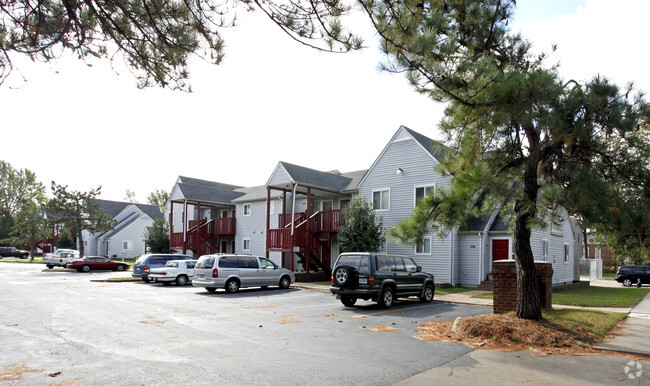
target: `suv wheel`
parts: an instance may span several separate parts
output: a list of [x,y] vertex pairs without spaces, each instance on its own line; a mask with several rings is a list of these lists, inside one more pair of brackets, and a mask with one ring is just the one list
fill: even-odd
[[627,287],[630,287],[632,284],[632,280],[629,278],[627,278],[623,280],[623,285]]
[[228,293],[234,293],[238,291],[239,289],[239,282],[235,279],[230,279],[226,284],[225,288]]
[[333,275],[333,279],[335,284],[342,287],[351,282],[353,271],[352,267],[346,265],[342,265],[334,269]]
[[389,287],[384,287],[380,293],[379,299],[379,303],[382,307],[386,308],[390,308],[394,303],[395,299],[395,295],[393,289]]
[[434,292],[435,290],[432,284],[428,283],[425,287],[422,296],[420,296],[420,301],[426,303],[428,303],[432,301],[434,297]]
[[352,296],[347,295],[343,295],[342,294],[341,299],[342,304],[348,307],[353,307],[357,300],[357,298]]

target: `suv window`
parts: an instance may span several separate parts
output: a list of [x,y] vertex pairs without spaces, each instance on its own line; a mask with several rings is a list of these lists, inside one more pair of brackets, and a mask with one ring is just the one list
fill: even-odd
[[404,260],[400,257],[394,257],[395,263],[395,265],[393,269],[395,271],[405,271],[405,267],[403,261]]
[[376,267],[377,271],[382,272],[386,272],[390,271],[390,267],[388,261],[387,256],[383,255],[379,255],[377,256],[376,257]]
[[255,268],[253,269],[259,268],[259,264],[257,258],[253,256],[239,256],[239,268]]
[[403,261],[405,265],[406,271],[409,272],[414,273],[412,272],[417,272],[417,265],[409,258],[403,258]]
[[360,255],[344,255],[346,256],[341,256],[338,261],[337,265],[347,265],[356,268],[358,268],[360,263],[361,257]]

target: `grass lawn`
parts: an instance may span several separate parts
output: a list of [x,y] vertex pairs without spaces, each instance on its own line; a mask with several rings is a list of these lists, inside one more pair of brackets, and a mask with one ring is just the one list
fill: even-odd
[[615,280],[616,278],[616,273],[604,273],[603,272],[602,279],[611,280]]
[[459,293],[471,291],[475,290],[476,289],[470,288],[455,287],[449,288],[443,288],[437,287],[435,290],[435,294],[443,295]]
[[559,329],[569,332],[578,333],[581,329],[585,329],[591,333],[595,341],[602,341],[607,333],[621,321],[625,319],[627,315],[623,313],[608,312],[591,310],[575,309],[553,309],[549,311],[543,311],[543,317],[545,320]]
[[[650,290],[650,288],[638,288],[634,287],[624,288],[592,287],[581,287],[579,288],[571,288],[559,290],[554,290],[552,296],[552,303],[557,304],[576,306],[597,307],[633,307],[637,305]],[[493,293],[477,295],[472,297],[491,299],[493,298]]]

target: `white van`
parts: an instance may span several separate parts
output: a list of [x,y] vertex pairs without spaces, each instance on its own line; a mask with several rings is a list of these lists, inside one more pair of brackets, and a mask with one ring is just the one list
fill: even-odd
[[275,264],[266,258],[248,255],[224,254],[202,255],[195,266],[192,285],[198,287],[205,287],[208,292],[214,292],[219,288],[223,288],[230,293],[238,292],[239,288],[278,286],[283,289],[288,289],[295,280],[294,274],[290,271]]

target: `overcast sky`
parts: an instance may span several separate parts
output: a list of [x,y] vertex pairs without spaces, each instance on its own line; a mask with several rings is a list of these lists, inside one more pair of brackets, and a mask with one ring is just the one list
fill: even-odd
[[[191,67],[192,94],[158,88],[138,90],[133,76],[122,68],[117,75],[108,62],[94,62],[92,67],[70,57],[46,64],[15,59],[18,68],[0,90],[2,146],[0,158],[18,169],[29,168],[49,190],[51,180],[77,190],[86,190],[102,185],[102,199],[123,201],[128,188],[141,203],[153,189],[170,190],[179,175],[244,186],[264,185],[280,160],[320,170],[354,171],[368,168],[401,124],[432,138],[441,138],[438,127],[443,107],[414,92],[401,75],[377,72],[377,64],[382,60],[374,36],[365,28],[365,50],[346,54],[322,54],[294,43],[259,13],[243,17],[239,26],[226,32],[226,57],[223,65],[215,66],[198,61]],[[584,81],[600,73],[620,85],[633,81],[641,90],[650,90],[648,49],[650,2],[635,0],[536,1],[521,1],[514,27],[533,43],[536,50],[549,52],[553,42],[559,46],[548,63],[560,62],[563,78]]]

